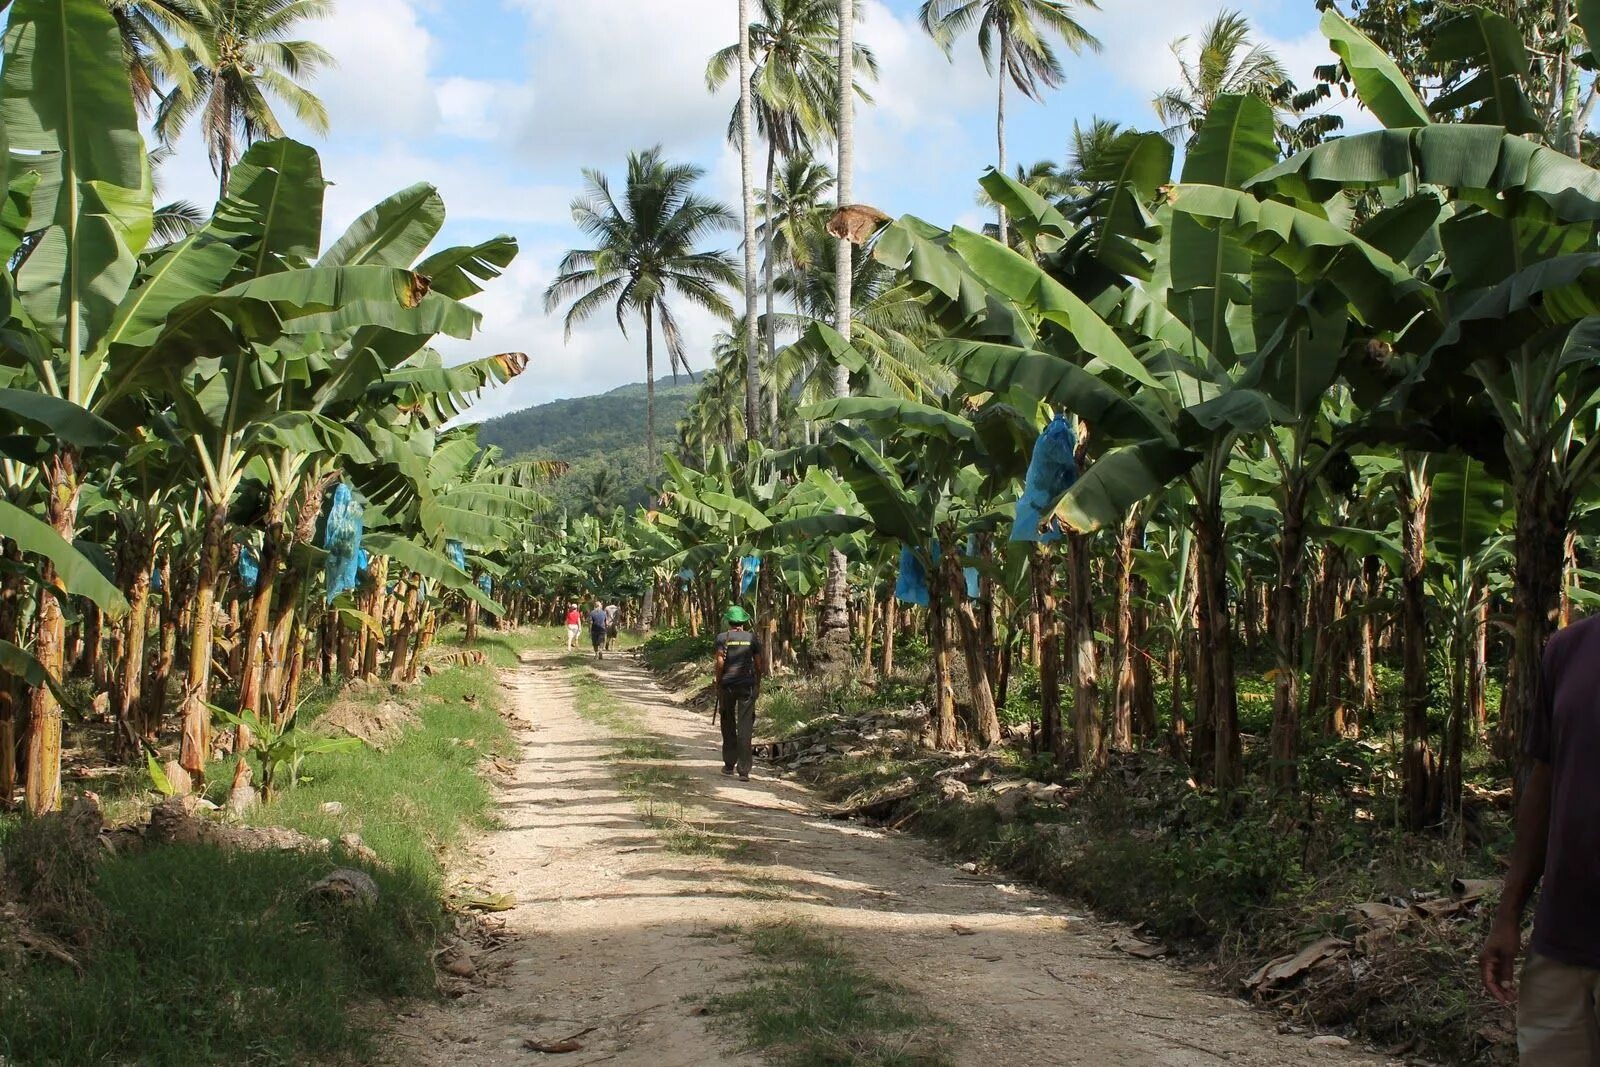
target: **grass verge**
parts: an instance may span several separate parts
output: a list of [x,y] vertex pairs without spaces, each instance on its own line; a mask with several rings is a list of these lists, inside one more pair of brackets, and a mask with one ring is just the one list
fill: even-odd
[[783,1067],[941,1067],[952,1062],[944,1052],[940,1025],[918,1007],[904,990],[861,969],[836,938],[819,933],[811,924],[785,920],[733,931],[758,963],[744,987],[735,992],[712,997],[706,1005],[724,1030],[743,1039],[746,1046]]
[[[447,921],[440,897],[443,863],[473,829],[490,825],[491,790],[477,769],[484,756],[513,752],[510,735],[498,712],[500,690],[493,667],[480,665],[443,669],[400,693],[378,685],[338,699],[406,702],[419,720],[387,749],[308,757],[301,783],[251,815],[251,823],[292,828],[322,839],[357,832],[383,863],[367,869],[381,889],[377,903],[331,910],[308,901],[305,888],[339,866],[364,866],[337,846],[325,852],[242,852],[202,844],[150,847],[93,863],[78,908],[49,915],[43,930],[68,944],[82,969],[54,959],[0,960],[0,1062],[72,1065],[103,1062],[155,1065],[225,1062],[268,1064],[368,1061],[377,1051],[374,1035],[349,1008],[370,998],[431,995],[435,989],[430,954]],[[28,863],[29,834],[14,824],[0,828],[0,844],[13,871]],[[223,764],[209,776],[225,789],[231,765]],[[312,703],[301,713],[312,720],[322,709]]]

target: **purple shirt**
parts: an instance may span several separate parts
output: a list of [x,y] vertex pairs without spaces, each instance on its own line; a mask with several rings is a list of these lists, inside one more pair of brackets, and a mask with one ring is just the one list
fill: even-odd
[[1600,968],[1600,830],[1600,615],[1573,624],[1551,636],[1543,655],[1543,695],[1527,726],[1527,753],[1532,759],[1552,765],[1552,791],[1548,846],[1531,948],[1544,957],[1573,966]]

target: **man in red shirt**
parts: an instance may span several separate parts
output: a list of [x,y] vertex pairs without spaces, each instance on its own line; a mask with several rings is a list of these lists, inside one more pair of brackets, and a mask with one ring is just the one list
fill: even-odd
[[[1600,615],[1583,620],[1553,635],[1544,650],[1540,704],[1530,712],[1525,745],[1532,767],[1519,805],[1515,844],[1497,915],[1481,956],[1482,980],[1489,993],[1503,1004],[1517,1004],[1520,1062],[1531,1067],[1595,1067],[1600,1064],[1600,893],[1600,711]],[[1528,954],[1517,989],[1512,987],[1512,975],[1521,946],[1521,917],[1537,886],[1540,892]]]

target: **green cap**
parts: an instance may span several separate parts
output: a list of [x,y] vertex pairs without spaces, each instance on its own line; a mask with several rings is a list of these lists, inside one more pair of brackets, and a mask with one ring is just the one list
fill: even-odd
[[725,616],[726,621],[732,623],[743,623],[749,621],[749,615],[742,606],[734,605],[727,609]]

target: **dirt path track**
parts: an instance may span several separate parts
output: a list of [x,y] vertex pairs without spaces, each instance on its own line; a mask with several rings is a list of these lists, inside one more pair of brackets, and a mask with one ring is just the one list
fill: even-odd
[[[1376,1064],[1380,1060],[1278,1034],[1271,1019],[1203,989],[1178,967],[1134,960],[1109,948],[1117,930],[1075,912],[1057,898],[952,868],[915,840],[813,816],[807,791],[761,772],[749,784],[721,777],[714,729],[704,716],[672,705],[634,658],[618,655],[596,666],[608,687],[640,709],[651,730],[681,754],[670,766],[690,774],[698,826],[742,841],[733,859],[671,853],[617,785],[604,731],[577,716],[567,670],[556,656],[537,656],[506,676],[523,729],[523,760],[498,801],[502,827],[482,842],[477,880],[518,897],[519,906],[506,914],[509,943],[478,962],[489,978],[487,989],[401,1020],[394,1059],[398,1064],[523,1064],[547,1059],[574,1067],[601,1062],[618,1067],[706,1067],[760,1063],[711,1033],[685,997],[735,987],[747,966],[738,945],[715,932],[726,925],[797,915],[840,935],[865,967],[910,987],[934,1014],[951,1024],[954,1063],[992,1065],[1216,1065]],[[524,1040],[553,1041],[581,1031],[584,1049],[555,1059],[525,1050]]]

